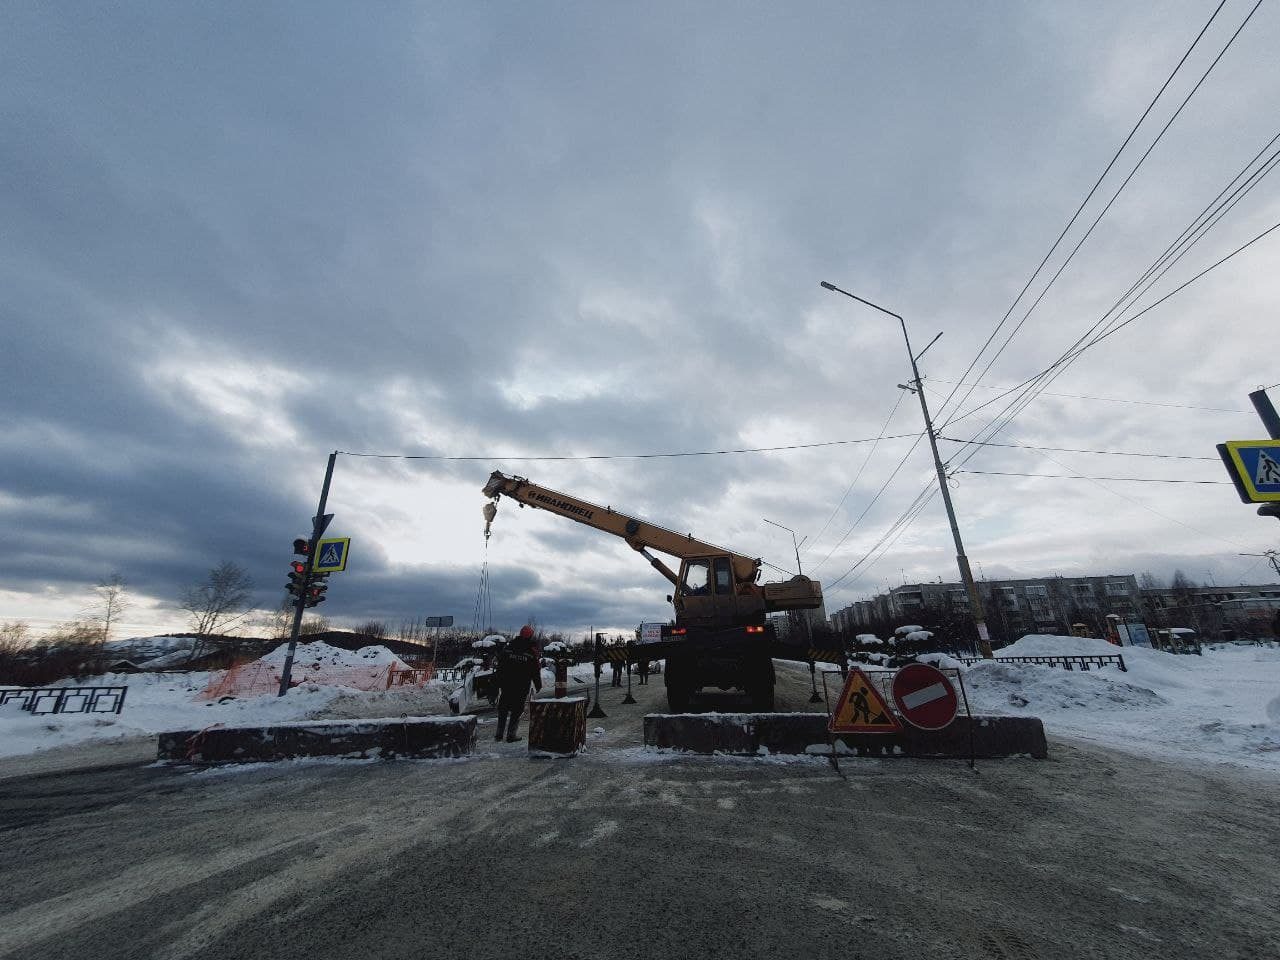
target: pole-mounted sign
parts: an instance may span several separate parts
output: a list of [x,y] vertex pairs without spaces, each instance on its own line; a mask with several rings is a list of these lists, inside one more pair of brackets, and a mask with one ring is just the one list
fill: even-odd
[[346,566],[350,543],[350,537],[346,538],[329,538],[318,540],[316,547],[312,570],[317,573],[343,572]]
[[1280,440],[1247,440],[1243,441],[1229,441],[1217,445],[1217,449],[1230,474],[1242,502],[1260,503],[1280,501]]

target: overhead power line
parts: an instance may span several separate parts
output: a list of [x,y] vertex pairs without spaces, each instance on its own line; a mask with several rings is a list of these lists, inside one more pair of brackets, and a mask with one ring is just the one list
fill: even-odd
[[[1221,1],[1184,53],[1139,118],[1133,125],[1129,132],[1106,166],[1040,262],[1012,302],[1004,315],[994,328],[980,349],[959,379],[964,381],[980,360],[1001,330],[1008,321],[1015,309],[1058,248],[1089,202],[1097,191],[1141,126],[1200,41],[1225,4],[1225,0]],[[942,418],[946,407],[959,389],[958,386],[949,393],[938,411],[938,417]],[[1074,255],[1074,249],[1059,269],[1059,274]],[[956,404],[957,408],[963,405],[969,393]],[[1005,347],[1012,338],[1013,333],[1006,339]],[[1089,234],[1087,232],[1080,242],[1083,243]],[[1047,286],[1040,296],[1043,297],[1049,288]],[[985,374],[985,368],[983,374],[978,376],[978,380]],[[1140,159],[1139,166],[1143,163]],[[1121,190],[1125,187],[1122,183]],[[989,362],[986,369],[990,367]],[[1022,322],[1025,322],[1025,315]]]
[[909,433],[905,434],[764,447],[722,449],[718,450],[624,454],[548,455],[518,455],[496,454],[474,455],[439,455],[353,452],[338,450],[339,455],[356,457],[389,459],[449,461],[573,461],[670,458],[777,452],[866,443],[877,443],[883,440],[910,439],[918,440],[924,433]]
[[963,440],[942,436],[938,439],[964,444],[970,444],[982,447],[1000,447],[1031,450],[1135,457],[1165,459],[1198,460],[1218,462],[1218,457],[1191,455],[1161,454],[1156,453],[1117,451],[1083,448],[1065,448],[1015,443],[999,443],[987,441]]
[[1123,477],[1095,477],[1073,474],[1041,474],[963,469],[953,471],[958,474],[975,474],[1020,477],[1061,479],[1079,479],[1095,481],[1112,481],[1162,483],[1204,484],[1211,485],[1230,485],[1230,481],[1183,479],[1147,478]]
[[[1070,394],[1042,391],[1040,395],[1061,398],[1164,407],[1168,408],[1189,409],[1217,412],[1246,413],[1250,411],[1234,408],[1223,408],[1159,401],[1148,401],[1133,399]],[[1019,388],[975,383],[964,383],[959,385],[977,387],[988,390],[1000,390],[1009,393]],[[943,383],[956,384],[956,381],[933,377],[927,379]]]
[[[1181,113],[1235,41],[1263,1],[1258,0],[1253,7],[1164,125],[1154,139],[1055,272],[1047,284],[1000,347],[987,362],[977,379],[979,383],[1009,345],[1054,284],[1130,182]],[[971,387],[957,407],[963,403],[973,391]]]
[[[876,450],[879,442],[878,437],[863,460],[854,476],[837,504],[819,531],[810,541],[810,545],[806,552],[811,552],[843,505],[849,494],[860,479]],[[883,424],[880,433],[880,437],[884,436],[906,393],[900,392]]]

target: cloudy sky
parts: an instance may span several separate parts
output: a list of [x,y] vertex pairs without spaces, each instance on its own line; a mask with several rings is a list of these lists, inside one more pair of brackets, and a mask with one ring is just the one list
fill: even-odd
[[[446,614],[471,624],[484,554],[481,488],[492,469],[513,472],[793,569],[791,537],[763,517],[806,535],[803,568],[827,585],[829,611],[903,580],[955,579],[954,550],[937,496],[903,530],[891,528],[931,479],[927,446],[905,439],[714,456],[541,461],[526,458],[758,448],[919,433],[922,422],[897,321],[818,287],[826,279],[905,316],[917,350],[942,331],[921,364],[945,436],[973,438],[1004,405],[963,413],[1045,368],[1095,323],[1278,131],[1280,8],[1262,4],[963,405],[945,400],[1215,8],[1212,2],[1047,3],[563,4],[7,4],[0,16],[0,481],[0,615],[45,628],[83,610],[93,581],[118,570],[137,596],[125,633],[182,628],[177,593],[224,558],[249,570],[264,608],[281,599],[291,539],[306,532],[329,451],[469,457],[473,460],[337,458],[330,533],[354,537],[350,570],[335,578],[324,613],[352,621]],[[1224,485],[1085,481],[1074,476],[1225,481],[1221,463],[943,444],[956,473],[952,490],[974,569],[990,576],[1185,571],[1196,580],[1267,582],[1271,570],[1254,557],[1280,534]],[[1275,381],[1279,230],[1082,355],[995,438],[1002,443],[1213,458],[1215,442],[1264,436],[1245,394]],[[503,504],[488,548],[496,626],[625,627],[666,616],[666,583],[621,542],[556,517]],[[1254,6],[1228,0],[992,345],[998,348]],[[1280,176],[1262,179],[1137,303],[1146,305],[1280,220]]]

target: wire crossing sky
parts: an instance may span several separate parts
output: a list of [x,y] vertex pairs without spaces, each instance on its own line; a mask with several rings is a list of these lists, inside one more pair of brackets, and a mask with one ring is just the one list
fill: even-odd
[[[1280,378],[1274,349],[1280,204],[1276,5],[1255,0],[1177,0],[1154,7],[1106,3],[746,5],[733,13],[698,4],[187,5],[141,0],[124,6],[10,5],[0,13],[0,266],[6,341],[0,359],[0,515],[11,536],[0,556],[0,618],[52,628],[84,616],[94,583],[119,573],[134,598],[120,635],[183,631],[180,593],[224,560],[240,565],[256,584],[245,633],[262,632],[282,597],[289,545],[310,523],[329,451],[342,451],[329,498],[333,536],[351,536],[351,564],[332,584],[323,612],[340,625],[447,615],[585,634],[669,618],[668,584],[621,541],[535,510],[502,509],[484,552],[481,488],[492,470],[510,472],[790,569],[794,529],[831,608],[884,587],[881,570],[919,581],[953,576],[954,556],[918,411],[899,388],[911,375],[897,321],[817,287],[824,278],[905,318],[930,390],[967,550],[988,576],[1192,570],[1221,582],[1268,573],[1245,556],[1274,548],[1276,531],[1225,487],[1214,444],[1263,435],[1246,393]],[[490,599],[475,612],[482,570]]]

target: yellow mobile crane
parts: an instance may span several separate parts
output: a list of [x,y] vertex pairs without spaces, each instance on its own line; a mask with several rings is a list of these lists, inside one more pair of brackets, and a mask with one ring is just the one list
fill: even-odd
[[[705,687],[744,690],[758,712],[774,709],[774,658],[807,660],[807,637],[798,637],[798,645],[780,644],[766,614],[777,611],[814,609],[822,604],[821,584],[801,575],[784,582],[757,583],[762,561],[739,554],[558,491],[494,471],[482,491],[492,500],[485,507],[487,537],[501,496],[567,518],[621,538],[673,584],[674,625],[664,628],[662,643],[640,646],[637,657],[667,660],[663,673],[670,710],[685,713],[693,695]],[[680,559],[677,573],[651,551]]]

